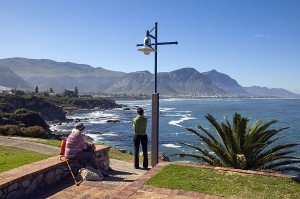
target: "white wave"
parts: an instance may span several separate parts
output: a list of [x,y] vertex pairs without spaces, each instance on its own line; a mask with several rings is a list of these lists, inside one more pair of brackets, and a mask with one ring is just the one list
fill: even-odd
[[90,119],[89,122],[91,124],[102,124],[107,123],[107,122],[106,118],[105,120],[98,120]]
[[91,117],[89,118],[114,118],[116,119],[120,117],[116,114],[114,114],[109,112],[99,111],[95,111],[97,112],[93,112],[89,114],[86,114]]
[[193,111],[177,111],[175,112],[182,113],[191,113]]
[[116,133],[112,132],[105,132],[107,133],[102,133],[102,136],[106,136],[113,137],[120,136]]
[[86,119],[84,120],[93,119],[101,118],[118,119],[119,117],[119,115],[111,113],[112,112],[104,111],[93,111],[95,112],[85,113],[70,115],[68,115],[67,118],[70,119],[79,119],[81,120]]
[[179,124],[181,123],[188,120],[196,119],[198,119],[194,117],[190,117],[190,114],[185,114],[187,115],[183,115],[181,116],[183,117],[178,120],[173,120],[169,122],[169,124],[181,127],[183,127],[183,126]]
[[186,99],[181,98],[169,98],[167,99],[159,99],[162,101],[182,101]]
[[159,108],[159,111],[164,112],[168,111],[175,110],[175,108]]
[[105,139],[100,135],[98,134],[93,134],[87,133],[84,135],[91,137],[92,138],[94,143],[99,143]]
[[170,144],[162,144],[162,146],[170,148],[181,148],[181,146],[180,145]]
[[182,126],[178,124],[182,122],[180,120],[178,121],[170,121],[169,124],[177,126],[182,127]]

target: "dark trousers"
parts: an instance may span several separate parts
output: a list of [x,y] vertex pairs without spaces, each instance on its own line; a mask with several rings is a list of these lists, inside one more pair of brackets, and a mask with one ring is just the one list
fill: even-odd
[[75,157],[74,157],[70,159],[81,161],[79,162],[88,161],[90,163],[93,168],[98,170],[99,168],[99,166],[98,166],[94,151],[89,145],[85,150],[78,153]]
[[143,166],[144,168],[148,168],[148,159],[147,148],[148,140],[147,135],[134,135],[133,139],[134,145],[134,166],[135,168],[139,168],[139,148],[140,144],[142,145],[143,157]]

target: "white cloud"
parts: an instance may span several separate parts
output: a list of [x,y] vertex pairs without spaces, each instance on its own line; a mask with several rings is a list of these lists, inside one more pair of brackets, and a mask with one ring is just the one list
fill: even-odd
[[264,37],[264,35],[260,34],[258,34],[254,36],[255,38],[260,37]]

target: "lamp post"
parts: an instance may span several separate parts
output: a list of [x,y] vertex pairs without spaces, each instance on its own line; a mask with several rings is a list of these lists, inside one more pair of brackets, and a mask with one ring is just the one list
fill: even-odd
[[[158,162],[158,141],[159,135],[158,137],[159,129],[159,94],[157,91],[157,49],[158,45],[163,45],[178,44],[178,42],[158,42],[158,29],[157,27],[158,23],[156,22],[154,28],[152,28],[149,32],[148,29],[146,33],[146,37],[144,40],[144,44],[137,44],[137,47],[142,47],[137,50],[142,52],[146,55],[148,55],[152,52],[155,52],[154,76],[155,78],[155,87],[154,92],[152,95],[152,140],[151,157],[152,167],[154,167]],[[150,34],[153,30],[156,31],[155,32],[154,36]],[[151,38],[155,40],[155,42],[153,45],[151,42]],[[154,45],[154,49],[152,46]]]

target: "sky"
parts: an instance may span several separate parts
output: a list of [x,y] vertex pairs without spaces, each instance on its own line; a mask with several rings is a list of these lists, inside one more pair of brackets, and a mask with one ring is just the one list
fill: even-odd
[[168,72],[187,67],[194,68],[200,72],[206,72],[214,69],[235,79],[242,87],[257,86],[272,88],[283,88],[300,95],[300,0],[153,0],[149,1],[137,0],[0,0],[0,59],[15,57],[20,57],[36,59],[49,59],[60,62],[71,62],[90,65],[116,71],[131,72],[147,70],[154,74],[154,54],[145,55],[137,50],[136,44],[142,44],[147,30],[153,29],[156,21],[158,23],[157,36],[158,42],[169,42],[178,41],[178,45],[164,45],[158,46],[158,72]]

